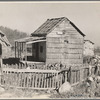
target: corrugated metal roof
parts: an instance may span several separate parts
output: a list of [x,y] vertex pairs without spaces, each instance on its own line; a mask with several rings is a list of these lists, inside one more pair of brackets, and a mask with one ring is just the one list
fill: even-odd
[[63,17],[59,18],[47,19],[47,21],[42,24],[38,29],[31,34],[33,36],[45,36],[49,33],[59,24],[63,21],[66,20],[68,20],[71,25],[83,36],[85,36],[72,22],[68,19],[66,17]]
[[28,42],[38,40],[45,39],[45,37],[28,37],[24,38],[15,40],[15,42]]

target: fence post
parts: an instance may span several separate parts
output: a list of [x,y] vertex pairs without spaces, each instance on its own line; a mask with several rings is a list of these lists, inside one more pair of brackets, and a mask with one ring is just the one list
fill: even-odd
[[79,71],[80,79],[78,80],[82,81],[83,77],[83,70],[82,67]]
[[65,73],[65,83],[68,79],[67,75],[68,73],[66,70]]
[[72,72],[71,67],[69,67],[68,76],[68,82],[72,83]]
[[18,65],[16,63],[15,68],[16,70]]

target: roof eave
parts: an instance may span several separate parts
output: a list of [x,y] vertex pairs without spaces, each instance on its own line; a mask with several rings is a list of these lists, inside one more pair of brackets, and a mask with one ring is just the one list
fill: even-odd
[[33,33],[35,34],[31,33],[31,36],[35,36],[42,37],[43,36],[44,37],[48,34],[44,33],[46,34],[38,34],[40,33],[37,34]]
[[84,38],[86,35],[81,31],[80,30],[78,27],[77,28],[75,24],[70,21],[70,24],[81,34]]
[[84,40],[84,41],[88,41],[93,44],[96,44],[92,42],[93,41],[88,40]]

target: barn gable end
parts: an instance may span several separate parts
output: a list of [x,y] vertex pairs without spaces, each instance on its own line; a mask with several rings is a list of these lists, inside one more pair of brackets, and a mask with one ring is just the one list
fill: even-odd
[[62,63],[67,65],[78,64],[82,64],[83,62],[83,44],[84,36],[86,35],[80,34],[80,32],[72,25],[72,21],[70,24],[70,21],[65,19],[64,21],[63,21],[59,24],[48,34],[47,33],[46,40],[47,38],[46,47],[47,45],[46,58],[47,58],[46,61],[47,64],[52,63]]

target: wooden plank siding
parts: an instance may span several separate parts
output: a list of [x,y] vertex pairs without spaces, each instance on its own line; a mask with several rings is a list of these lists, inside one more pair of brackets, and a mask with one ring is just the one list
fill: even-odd
[[73,48],[78,49],[82,49],[83,47],[83,45],[81,44],[67,44],[68,47],[66,48],[75,49]]
[[[83,37],[72,25],[68,24],[68,22],[66,21],[64,21],[58,25],[52,32],[47,35],[46,40],[47,40],[46,47],[47,49],[46,54],[47,52],[46,57],[46,62],[47,64],[52,63],[62,63],[67,65],[72,64],[81,64],[83,63],[82,59],[83,61],[83,39],[84,41]],[[63,33],[60,35],[57,33],[62,32],[64,31],[64,35]]]

